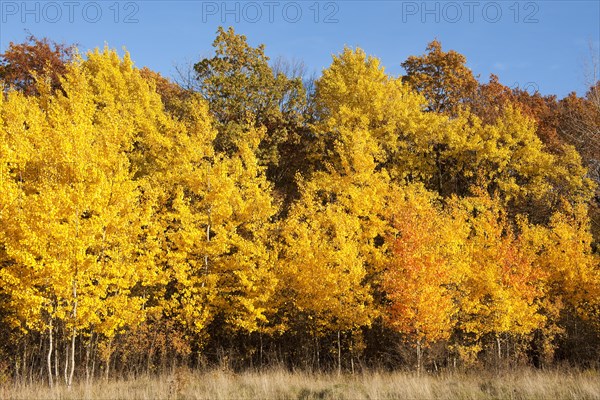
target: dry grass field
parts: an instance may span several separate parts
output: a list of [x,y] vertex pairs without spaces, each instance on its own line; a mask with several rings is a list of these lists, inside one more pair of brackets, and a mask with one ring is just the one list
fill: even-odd
[[208,399],[510,399],[600,399],[600,373],[596,371],[543,371],[523,370],[492,374],[488,372],[461,374],[424,375],[420,377],[409,373],[384,373],[372,372],[354,375],[316,374],[278,370],[259,373],[248,372],[237,374],[225,371],[199,372],[181,370],[158,378],[147,376],[129,380],[98,381],[92,384],[79,383],[69,390],[63,386],[51,389],[41,384],[3,386],[0,390],[0,398],[5,399]]

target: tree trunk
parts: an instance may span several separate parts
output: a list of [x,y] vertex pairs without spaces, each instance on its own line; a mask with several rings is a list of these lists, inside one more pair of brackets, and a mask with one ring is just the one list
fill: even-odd
[[318,337],[316,333],[315,334],[315,341],[316,359],[317,371],[321,372],[320,371],[320,353]]
[[108,345],[107,355],[106,362],[105,376],[105,380],[108,381],[110,368],[110,361],[112,353],[112,339],[110,339]]
[[57,343],[54,353],[54,369],[55,379],[57,383],[60,381],[59,364],[59,347]]
[[417,354],[417,376],[421,376],[422,366],[422,352],[421,339],[417,340],[416,350]]
[[93,380],[95,376],[96,355],[97,351],[96,353],[97,346],[96,345],[97,341],[97,337],[95,341],[96,342],[92,341],[92,359],[91,376]]
[[77,332],[76,328],[77,312],[77,292],[76,279],[73,282],[73,295],[74,299],[73,310],[73,324],[74,324],[72,332],[71,343],[71,368],[67,386],[71,389],[74,372],[75,366],[75,345]]
[[[38,377],[43,380],[43,375],[45,367],[44,365],[44,361],[42,357],[41,356],[38,360],[36,357],[36,364],[39,365],[39,370]],[[40,338],[39,351],[37,354],[42,355],[45,350],[46,352],[46,343],[43,334],[40,334]]]
[[65,358],[64,375],[65,385],[68,385],[68,378],[69,358],[69,345],[67,341],[65,352]]
[[337,335],[338,353],[338,375],[341,375],[341,335],[339,330],[338,329]]
[[[209,243],[210,241],[211,222],[212,212],[212,207],[210,206],[209,205],[207,218],[206,237],[206,242]],[[208,269],[209,259],[208,254],[205,254],[204,259],[205,276],[209,274],[208,273],[209,267]],[[207,175],[207,189],[209,193],[211,190],[210,175],[211,171],[209,171]],[[204,280],[202,283],[202,287],[204,287]]]
[[49,335],[49,348],[47,358],[47,362],[48,374],[49,384],[50,388],[53,388],[53,378],[52,363],[53,341],[53,330],[52,323],[50,323],[50,325],[48,329]]
[[498,335],[496,335],[497,350],[498,362],[499,364],[502,357],[501,350],[501,345],[500,336]]
[[353,376],[355,372],[354,363],[354,351],[353,332],[351,332],[350,339],[350,344],[349,348],[350,352],[350,356],[351,372]]
[[38,356],[42,354],[46,350],[45,345],[45,339],[42,334],[40,334],[39,339],[39,348],[34,357],[32,360],[32,383],[34,374],[33,373],[34,367],[39,367],[39,372],[36,377],[35,375],[36,380],[40,378],[42,378],[43,374],[44,366],[43,358]]
[[260,346],[259,355],[260,368],[262,371],[263,365],[263,344],[262,331],[259,335]]
[[19,370],[20,364],[20,360],[18,354],[15,358],[15,364],[14,368],[15,372],[14,377],[14,384],[16,385],[18,382],[20,377],[19,373],[20,369]]
[[146,372],[149,373],[151,369],[152,363],[154,357],[155,347],[156,337],[156,333],[153,333],[152,338],[152,340],[149,351],[148,350],[146,361]]
[[73,378],[74,374],[75,364],[75,352],[76,332],[76,328],[73,328],[73,331],[71,339],[71,351],[70,370],[68,382],[69,389],[72,385]]
[[89,383],[90,377],[90,367],[89,369],[90,358],[93,341],[93,333],[92,331],[88,345],[86,347],[86,357],[85,361],[86,379],[86,383]]
[[25,340],[23,350],[23,354],[22,373],[22,381],[24,381],[24,383],[27,379],[27,340]]

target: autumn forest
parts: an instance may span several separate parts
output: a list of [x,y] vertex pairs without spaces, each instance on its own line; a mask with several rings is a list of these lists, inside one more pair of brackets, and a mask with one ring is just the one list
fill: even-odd
[[82,55],[75,46],[30,36],[22,43],[10,43],[0,59],[0,381],[35,380],[50,386],[126,374],[158,373],[182,365],[192,368],[223,365],[236,371],[276,366],[307,371],[355,372],[370,369],[428,371],[526,366],[541,369],[555,364],[597,368],[600,357],[600,81],[589,82],[588,93],[560,98],[502,85],[500,76],[474,77],[464,56],[433,40],[423,52],[403,61],[404,76],[388,75],[378,59],[357,48],[343,48],[318,76],[309,77],[301,62],[269,58],[264,46],[254,47],[233,29],[219,28],[209,58],[200,59],[172,80],[134,63],[135,56],[105,47]]

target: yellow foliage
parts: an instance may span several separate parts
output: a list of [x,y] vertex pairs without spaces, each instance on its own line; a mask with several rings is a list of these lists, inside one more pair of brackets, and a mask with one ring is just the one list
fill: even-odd
[[122,63],[114,53],[105,49],[103,53],[92,53],[86,61],[78,60],[69,66],[62,85],[63,91],[52,92],[43,82],[39,84],[39,97],[27,97],[12,91],[1,104],[3,144],[6,152],[2,154],[3,175],[2,197],[10,201],[3,204],[1,236],[9,266],[0,270],[0,279],[6,292],[10,294],[11,307],[20,326],[27,329],[42,330],[54,320],[62,321],[75,330],[92,329],[107,336],[112,336],[123,327],[138,324],[143,318],[142,307],[143,299],[131,291],[152,267],[140,261],[135,240],[146,223],[143,203],[138,184],[134,179],[128,153],[141,125],[155,114],[150,105],[137,100],[154,96],[151,90],[135,72],[127,58]]

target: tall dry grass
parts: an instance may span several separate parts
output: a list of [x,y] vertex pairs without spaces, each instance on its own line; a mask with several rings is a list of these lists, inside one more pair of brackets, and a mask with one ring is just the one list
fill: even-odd
[[462,373],[418,376],[408,373],[371,372],[353,375],[317,374],[279,370],[235,374],[227,371],[195,372],[180,369],[171,374],[159,377],[145,376],[127,380],[97,381],[91,384],[79,383],[69,390],[63,386],[51,389],[42,384],[26,385],[6,385],[0,388],[0,398],[5,399],[202,399],[506,399],[600,399],[600,373],[596,371],[536,371],[527,369],[496,374],[488,373]]

